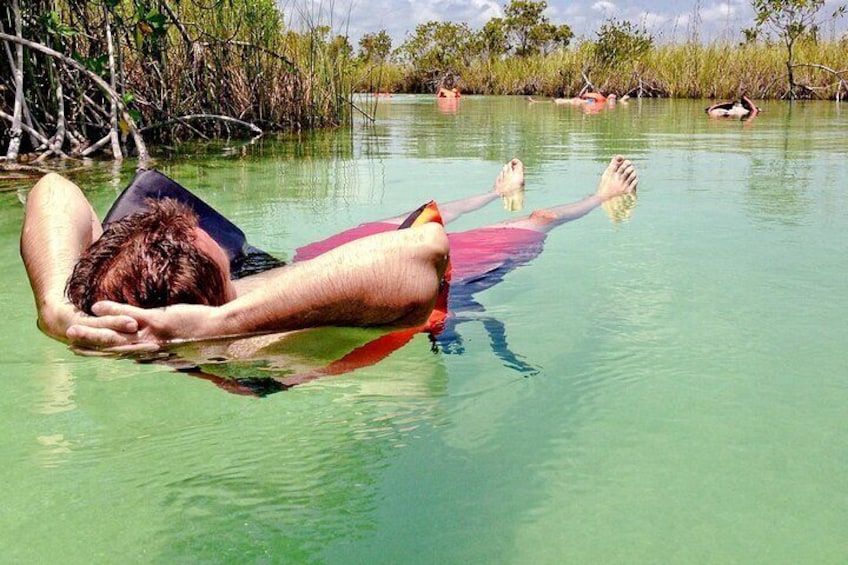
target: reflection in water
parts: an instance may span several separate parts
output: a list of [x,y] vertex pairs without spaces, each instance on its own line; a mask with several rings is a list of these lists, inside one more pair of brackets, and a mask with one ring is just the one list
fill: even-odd
[[[374,526],[373,510],[380,505],[380,474],[408,443],[432,426],[444,425],[441,400],[447,391],[446,368],[424,348],[418,346],[410,355],[389,359],[375,370],[327,387],[318,382],[301,390],[297,403],[273,402],[255,404],[250,418],[239,417],[224,425],[201,429],[187,429],[173,437],[160,437],[146,447],[146,454],[180,462],[176,473],[169,474],[161,507],[164,525],[155,538],[166,541],[168,560],[217,561],[237,550],[234,561],[252,561],[254,557],[287,562],[319,562],[320,551],[335,540],[354,540],[368,535]],[[234,450],[233,437],[243,437]]]
[[71,452],[72,443],[64,437],[61,433],[50,435],[45,435],[37,436],[36,439],[41,448],[36,453],[39,466],[45,468],[52,468],[57,467],[65,461],[67,457]]
[[436,99],[439,111],[444,114],[451,115],[457,114],[459,112],[460,104],[460,99],[456,98],[444,98],[440,97]]
[[41,389],[35,398],[33,412],[48,417],[43,420],[49,424],[48,431],[35,436],[36,445],[32,454],[35,464],[42,468],[55,468],[66,462],[71,454],[75,442],[63,432],[66,422],[62,419],[56,419],[58,415],[71,412],[77,409],[75,398],[75,375],[68,361],[57,356],[56,348],[43,348],[45,358],[34,378],[41,385]]
[[603,202],[602,206],[607,215],[613,223],[620,223],[629,220],[632,215],[636,205],[636,195],[630,194],[626,194],[615,198],[608,199]]
[[770,159],[751,157],[751,174],[748,180],[748,190],[746,197],[751,213],[762,220],[795,225],[809,215],[813,200],[809,194],[810,189],[814,189],[810,184],[814,182],[815,176],[812,163],[800,161],[796,159],[776,158]]
[[453,316],[447,320],[444,331],[437,336],[430,336],[434,343],[443,352],[447,354],[462,354],[466,351],[462,336],[458,331],[458,326],[464,322],[477,321],[481,323],[489,339],[489,345],[493,353],[503,362],[505,366],[525,376],[532,376],[539,373],[539,368],[527,361],[525,356],[512,351],[507,340],[505,324],[494,317],[486,316],[477,316],[466,318],[459,316]]
[[[188,343],[174,346],[169,351],[151,356],[146,360],[165,364],[189,375],[208,380],[225,390],[238,394],[264,396],[326,376],[336,375],[372,365],[391,354],[395,350],[379,346],[388,334],[385,330],[361,328],[318,328],[314,329],[235,339]],[[360,350],[367,350],[359,359],[351,360]],[[403,332],[410,340],[415,331]],[[400,345],[407,343],[407,338]]]
[[[252,337],[175,345],[167,351],[148,356],[141,361],[164,364],[191,376],[207,380],[231,393],[254,396],[265,396],[322,378],[341,375],[380,363],[412,341],[422,331],[414,328],[392,331],[370,328],[319,328]],[[475,286],[458,294],[452,305],[450,314],[441,326],[425,330],[434,353],[462,354],[466,351],[459,329],[460,324],[476,321],[486,330],[492,352],[509,368],[525,376],[537,375],[539,369],[509,348],[505,324],[494,317],[482,314],[486,309],[472,297],[473,292],[487,288],[501,281],[504,274],[520,264],[513,264],[509,267],[494,271],[485,279],[474,281]]]
[[749,189],[746,195],[751,213],[759,219],[787,224],[796,224],[808,217],[819,191],[831,184],[824,176],[826,168],[818,166],[816,145],[827,144],[834,135],[840,138],[840,145],[844,133],[835,128],[811,127],[804,118],[806,107],[793,104],[788,107],[783,119],[785,127],[781,136],[775,139],[765,150],[750,157],[751,173],[748,178]]
[[37,413],[44,414],[55,414],[72,410],[76,408],[74,400],[74,376],[68,364],[63,360],[53,357],[43,365],[39,375],[39,380],[44,388],[39,401],[34,408]]

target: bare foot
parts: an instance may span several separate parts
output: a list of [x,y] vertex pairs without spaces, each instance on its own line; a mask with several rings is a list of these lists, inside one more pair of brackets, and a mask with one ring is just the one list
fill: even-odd
[[631,216],[636,203],[636,193],[638,185],[638,176],[632,163],[620,156],[616,156],[611,161],[609,165],[602,175],[596,194],[603,199],[603,208],[611,220],[616,223],[626,220]]
[[631,194],[635,195],[638,185],[638,177],[634,165],[628,160],[621,156],[614,156],[601,178],[596,193],[599,196],[604,200],[608,200],[626,194]]
[[495,193],[501,196],[503,200],[505,209],[509,211],[514,211],[519,210],[523,207],[524,191],[524,165],[520,160],[515,158],[505,164],[495,181],[494,186]]
[[496,193],[502,196],[514,192],[524,190],[524,165],[519,159],[514,158],[503,166],[501,171],[495,181],[494,185],[494,189]]

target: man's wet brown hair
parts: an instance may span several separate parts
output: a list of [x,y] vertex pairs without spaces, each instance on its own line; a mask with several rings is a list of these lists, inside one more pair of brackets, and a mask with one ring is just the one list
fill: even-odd
[[103,299],[146,308],[161,307],[179,303],[200,304],[216,306],[226,303],[227,276],[214,260],[195,246],[195,241],[198,218],[190,208],[172,199],[148,200],[148,209],[107,224],[101,237],[85,250],[76,265],[66,287],[66,293],[71,302],[82,311],[92,314],[91,305]]

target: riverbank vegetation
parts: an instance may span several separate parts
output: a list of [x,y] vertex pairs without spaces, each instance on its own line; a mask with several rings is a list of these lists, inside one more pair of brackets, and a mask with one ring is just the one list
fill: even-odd
[[[759,99],[779,99],[788,97],[788,83],[784,51],[780,45],[761,43],[733,44],[724,43],[652,45],[638,56],[622,56],[607,62],[598,59],[594,42],[586,41],[570,49],[546,55],[492,60],[475,59],[466,65],[459,65],[444,73],[445,82],[457,86],[463,93],[565,97],[575,96],[588,89],[621,95],[687,98],[737,98],[742,92]],[[805,42],[796,47],[795,81],[798,98],[845,99],[848,95],[848,40],[827,42]],[[393,63],[367,69],[367,77],[359,81],[369,92],[433,92],[431,88],[422,85],[420,78],[400,64]]]
[[802,98],[841,99],[848,96],[848,37],[823,39],[820,30],[844,12],[844,5],[825,15],[825,0],[750,0],[756,18],[735,42],[703,42],[698,37],[696,5],[688,40],[670,43],[655,37],[637,23],[609,19],[590,38],[575,38],[569,25],[548,20],[545,0],[509,0],[500,16],[476,30],[461,22],[428,22],[418,25],[396,49],[385,29],[363,35],[354,49],[347,37],[317,23],[298,33],[287,28],[274,0],[230,0],[223,2],[164,0],[8,0],[0,10],[0,145],[6,163],[25,159],[82,158],[104,153],[119,161],[131,153],[143,162],[149,158],[146,142],[164,146],[189,138],[252,137],[275,131],[295,131],[348,124],[356,112],[369,118],[373,107],[358,107],[353,93],[433,93],[441,87],[457,87],[464,93],[571,97],[591,89],[621,95],[734,99],[744,93],[754,98]]
[[144,162],[149,158],[146,142],[171,143],[187,138],[208,138],[235,135],[250,137],[269,131],[297,131],[346,123],[351,109],[350,70],[344,59],[335,57],[322,29],[299,34],[286,30],[274,0],[233,0],[207,3],[164,0],[28,0],[12,0],[0,8],[0,144],[8,162],[23,154],[40,159],[51,157],[85,157],[105,151],[118,161],[130,152]]
[[[467,25],[448,22],[429,22],[418,26],[394,52],[385,32],[365,36],[360,43],[359,61],[366,63],[358,83],[369,85],[368,91],[433,92],[443,86],[456,87],[464,92],[480,94],[575,96],[588,89],[621,95],[702,98],[735,98],[744,93],[757,98],[808,98],[841,99],[848,95],[848,36],[826,40],[820,36],[825,24],[844,15],[845,5],[824,14],[825,0],[750,0],[756,16],[750,28],[739,30],[739,42],[702,42],[695,23],[686,42],[661,42],[642,27],[627,21],[606,20],[592,38],[576,40],[567,25],[554,25],[544,16],[545,0],[511,0],[504,10],[505,17],[491,19],[481,30],[473,31]],[[695,13],[690,20],[697,22],[700,14]]]

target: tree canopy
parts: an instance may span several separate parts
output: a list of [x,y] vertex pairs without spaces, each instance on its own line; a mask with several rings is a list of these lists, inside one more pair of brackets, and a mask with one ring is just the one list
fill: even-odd
[[[765,29],[778,37],[786,48],[786,63],[788,87],[788,93],[791,98],[797,96],[799,87],[795,79],[795,48],[797,41],[806,35],[816,38],[818,29],[822,22],[824,17],[821,13],[826,4],[826,0],[751,0],[751,5],[755,14],[755,30]],[[840,18],[846,12],[846,4],[841,4],[836,6],[834,10],[830,15],[830,19]],[[748,36],[750,31],[746,30]]]
[[573,37],[573,33],[570,27],[564,24],[559,26],[552,24],[544,13],[548,3],[544,0],[511,0],[509,4],[505,6],[504,30],[508,39],[510,47],[517,56],[524,57],[541,53],[547,55],[555,46],[566,47]]

